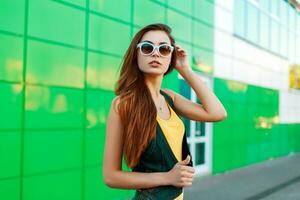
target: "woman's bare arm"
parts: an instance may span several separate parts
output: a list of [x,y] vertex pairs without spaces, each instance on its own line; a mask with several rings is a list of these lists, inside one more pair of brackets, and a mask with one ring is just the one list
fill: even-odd
[[123,143],[122,136],[122,124],[119,115],[117,111],[118,100],[117,96],[112,102],[110,109],[106,126],[106,137],[104,153],[103,167],[103,171],[102,171],[105,183],[110,187],[115,188],[134,189],[155,187],[165,185],[169,185],[168,180],[168,176],[166,172],[145,173],[135,172],[128,172],[122,171],[122,147]]
[[182,70],[181,74],[184,78],[194,90],[198,98],[201,100],[201,104],[193,102],[181,95],[169,89],[164,89],[165,92],[169,94],[172,98],[176,109],[179,114],[189,119],[199,121],[213,122],[217,121],[221,121],[227,118],[227,113],[223,105],[218,98],[214,93],[206,84],[203,80],[201,80],[200,76],[192,70],[186,69],[187,70]]

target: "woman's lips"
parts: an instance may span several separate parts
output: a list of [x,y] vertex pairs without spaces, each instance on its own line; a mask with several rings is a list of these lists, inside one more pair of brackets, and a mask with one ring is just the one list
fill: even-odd
[[159,63],[153,62],[154,63],[149,63],[149,65],[151,65],[153,67],[159,67],[161,65]]
[[150,65],[154,67],[157,67],[161,65],[160,62],[159,62],[155,60],[152,61],[148,63],[150,64]]

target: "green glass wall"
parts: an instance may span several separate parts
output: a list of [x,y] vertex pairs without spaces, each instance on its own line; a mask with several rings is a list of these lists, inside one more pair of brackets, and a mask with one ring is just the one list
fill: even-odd
[[286,155],[290,153],[300,151],[300,124],[283,124],[279,123],[279,92],[275,90],[259,87],[235,81],[215,78],[214,81],[214,91],[225,107],[228,115],[227,119],[221,122],[215,122],[213,128],[213,174],[218,173],[270,159]]

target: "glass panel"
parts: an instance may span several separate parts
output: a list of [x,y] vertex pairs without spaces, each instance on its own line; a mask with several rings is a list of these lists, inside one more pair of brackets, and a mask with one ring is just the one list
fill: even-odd
[[279,38],[279,25],[273,18],[271,21],[271,34],[272,32],[271,37],[271,50],[276,53],[279,53],[279,41],[280,43]]
[[269,38],[270,32],[270,17],[263,13],[261,13],[260,18],[261,22],[260,20],[260,45],[265,48],[268,49],[269,49],[270,37]]
[[296,62],[299,63],[300,63],[300,39],[298,36],[297,40],[296,51],[296,56],[297,54],[296,58]]
[[193,47],[192,58],[192,68],[198,71],[201,71],[207,74],[212,74],[213,70],[213,62],[214,56],[213,51],[208,50],[200,48],[195,47],[194,49]]
[[260,3],[260,8],[268,13],[269,13],[270,9],[270,0],[261,0],[259,1]]
[[[0,153],[1,157],[0,162],[0,176],[1,180],[3,178],[20,176],[20,161],[21,161],[20,157],[21,137],[21,133],[19,132],[0,132]],[[1,189],[1,194],[3,194],[2,191]],[[1,187],[3,186],[2,184]]]
[[247,6],[247,38],[252,42],[257,44],[258,42],[258,12],[257,8],[252,5],[253,4],[248,3]]
[[65,2],[74,4],[79,6],[84,7],[86,6],[86,0],[62,0],[60,1],[65,1]]
[[151,1],[133,1],[135,2],[134,9],[134,23],[140,26],[144,26],[153,23],[160,23],[158,22],[164,23],[165,21],[165,12],[166,8],[163,6]]
[[194,17],[195,17],[203,21],[204,21],[209,24],[214,24],[214,4],[208,1],[200,1],[196,0],[195,2],[194,0],[194,6],[195,4],[194,11]]
[[1,198],[3,199],[12,200],[18,200],[22,198],[20,197],[22,193],[20,191],[20,184],[21,180],[20,176],[17,177],[15,177],[7,179],[3,179],[0,181],[0,185],[1,191],[0,189],[1,194]]
[[239,35],[240,36],[245,37],[246,33],[245,26],[246,25],[245,20],[246,14],[245,16],[246,11],[245,6],[246,6],[245,1],[237,0],[236,0],[234,6],[235,6],[234,9],[234,30],[235,34]]
[[27,86],[26,92],[25,119],[25,127],[28,128],[82,128],[83,120],[83,95],[84,91],[75,89],[59,88],[32,86]]
[[[195,121],[196,125],[196,134],[194,135],[199,136],[205,136],[205,122],[203,122]],[[196,98],[196,103],[201,104],[201,102],[199,98]]]
[[[272,2],[270,5],[271,10],[271,14],[276,15],[274,16],[279,16],[279,1],[277,0],[273,1]],[[279,0],[281,1],[283,0]]]
[[196,121],[195,124],[196,122],[196,132],[195,136],[199,136],[197,137],[201,136],[205,136],[205,123],[204,122],[200,122]]
[[97,50],[104,51],[122,56],[124,55],[130,43],[130,26],[102,17],[94,15],[90,15],[89,38],[89,48]]
[[[188,99],[192,98],[191,97],[190,91],[190,87],[186,82],[185,80],[179,79],[180,85],[180,89],[179,91],[181,95]],[[185,126],[187,137],[190,137],[190,120],[186,118],[182,117],[183,122]]]
[[108,114],[110,109],[111,103],[114,97],[114,92],[105,90],[88,90],[87,93],[87,105],[86,120],[87,120],[86,124],[86,128],[91,129],[98,129],[104,126],[105,126],[107,119]]
[[202,143],[196,143],[196,161],[195,165],[200,165],[205,163],[205,143],[201,142]]
[[[79,200],[82,194],[82,169],[81,168],[77,169],[73,169],[61,171],[58,171],[54,173],[40,174],[34,175],[36,176],[31,176],[24,178],[23,183],[24,181],[24,186],[22,192],[22,196],[24,200],[41,200],[39,199],[48,200],[54,199],[59,200],[67,200],[65,199]],[[99,175],[97,178],[101,178]],[[103,199],[102,197],[98,199]],[[39,164],[39,162],[36,163]]]
[[116,1],[104,0],[90,0],[90,9],[99,13],[123,20],[129,22],[130,20],[131,0],[118,0],[116,4]]
[[295,62],[295,41],[296,43],[295,38],[295,34],[294,34],[291,32],[289,32],[289,44],[288,49],[289,53],[288,57],[290,58],[291,62]]
[[0,79],[3,79],[9,81],[21,81],[22,79],[23,57],[23,39],[18,37],[0,34],[0,65]]
[[194,29],[193,40],[192,42],[197,45],[203,47],[210,48],[208,49],[213,49],[213,38],[214,34],[213,33],[213,29],[209,26],[200,22],[198,22],[194,21]]
[[73,168],[77,168],[81,167],[82,163],[82,134],[81,130],[70,130],[58,131],[51,130],[47,131],[26,131],[24,141],[25,145],[24,152],[24,171],[25,175],[42,172],[46,172],[50,170],[57,170]]
[[[297,11],[296,20],[296,30],[300,35],[300,13],[298,12]],[[299,38],[299,37],[298,36],[298,38]],[[298,53],[298,55],[299,55],[299,54]]]
[[200,136],[201,132],[200,128],[201,126],[200,122],[196,121],[195,122],[195,136]]
[[21,128],[22,110],[22,104],[23,90],[22,85],[18,84],[17,84],[0,83],[0,114],[0,129],[17,129]]
[[201,135],[200,133],[200,136],[205,136],[206,134],[206,123],[205,122],[201,122],[200,131]]
[[184,0],[186,1],[178,0],[171,0],[173,1],[168,1],[168,6],[171,7],[176,8],[174,9],[180,10],[180,11],[190,15],[192,12],[192,7],[193,3],[192,0]]
[[0,29],[2,30],[14,32],[23,34],[24,32],[24,21],[25,1],[23,0],[1,0],[0,3]]
[[77,45],[83,47],[84,45],[85,21],[85,11],[77,9],[52,1],[35,1],[37,0],[29,2],[29,8],[28,31],[29,35],[51,40],[67,43],[73,45]]
[[101,129],[87,130],[86,134],[86,138],[85,153],[86,154],[85,158],[85,162],[86,166],[91,166],[91,165],[95,166],[100,165],[103,163],[103,156],[102,152],[104,151],[105,139],[105,135],[106,131],[104,126],[102,126]]
[[286,2],[282,0],[280,2],[280,10],[279,8],[280,12],[280,20],[282,24],[282,25],[286,26],[288,22],[288,7],[287,2]]
[[170,9],[168,9],[167,12],[168,13],[167,16],[168,17],[167,21],[169,26],[172,27],[172,32],[176,40],[178,38],[185,41],[190,42],[191,42],[192,30],[192,19],[181,14]]
[[187,82],[185,80],[181,79],[179,79],[180,83],[180,94],[186,98],[190,100],[191,98],[191,89]]
[[88,56],[87,77],[87,83],[89,88],[99,88],[107,90],[114,90],[114,84],[116,83],[121,65],[121,58],[113,56],[103,54],[93,53],[89,52]]
[[289,12],[288,10],[289,14],[288,12],[289,16],[289,27],[291,30],[295,30],[296,22],[296,14],[295,9],[291,6],[289,6]]
[[181,118],[185,126],[186,133],[187,137],[190,137],[190,120],[186,118],[183,117]]
[[288,38],[287,38],[288,36],[286,27],[282,26],[281,25],[280,34],[280,54],[285,57],[287,57],[288,49],[287,50],[288,42]]
[[28,51],[27,68],[26,81],[32,83],[41,83],[51,85],[68,86],[70,87],[83,88],[84,82],[84,54],[82,50],[57,45],[34,41],[29,40],[28,45]]

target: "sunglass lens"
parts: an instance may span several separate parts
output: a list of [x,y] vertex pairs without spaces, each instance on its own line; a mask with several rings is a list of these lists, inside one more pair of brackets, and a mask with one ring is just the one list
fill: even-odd
[[169,46],[165,45],[161,46],[159,49],[160,53],[164,56],[168,56],[171,52],[171,48]]
[[153,50],[153,46],[150,44],[143,44],[141,47],[141,51],[145,54],[150,54]]

